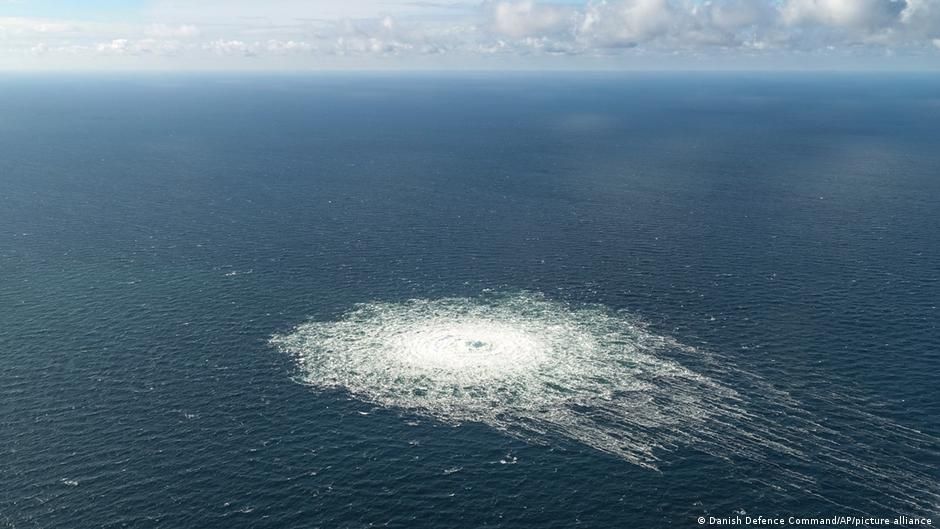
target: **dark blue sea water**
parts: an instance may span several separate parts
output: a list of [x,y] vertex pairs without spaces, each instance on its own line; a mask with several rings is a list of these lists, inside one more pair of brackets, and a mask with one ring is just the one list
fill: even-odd
[[[0,76],[0,528],[195,527],[452,528],[691,527],[698,516],[923,516],[938,524],[940,474],[940,77],[912,75],[465,75],[180,76]],[[577,430],[538,443],[473,420],[458,425],[304,383],[296,359],[271,345],[270,338],[306,321],[338,321],[358,303],[516,296],[521,292],[577,311],[586,305],[646,322],[650,333],[671,338],[695,351],[663,350],[660,354],[737,392],[731,403],[745,414],[694,427],[726,436],[730,455],[693,441],[660,447],[654,470],[580,442]]]

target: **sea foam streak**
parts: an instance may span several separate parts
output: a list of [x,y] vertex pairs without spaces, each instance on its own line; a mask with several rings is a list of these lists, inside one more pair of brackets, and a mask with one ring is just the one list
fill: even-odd
[[[360,305],[337,321],[313,321],[300,325],[289,334],[273,336],[272,343],[295,356],[305,381],[316,388],[339,388],[366,402],[428,416],[450,423],[479,422],[539,444],[567,438],[648,468],[656,468],[664,454],[686,445],[708,453],[769,466],[775,477],[754,479],[775,488],[797,489],[826,500],[812,489],[812,478],[775,461],[781,456],[798,464],[821,465],[863,488],[876,490],[886,502],[872,506],[926,510],[938,500],[935,480],[911,470],[869,463],[858,447],[843,448],[836,441],[842,434],[814,421],[790,396],[761,381],[756,374],[737,369],[713,356],[655,334],[628,314],[596,306],[573,308],[531,293]],[[928,446],[936,440],[869,415],[840,396],[837,406],[891,441],[909,447]],[[772,412],[757,415],[756,408]]]

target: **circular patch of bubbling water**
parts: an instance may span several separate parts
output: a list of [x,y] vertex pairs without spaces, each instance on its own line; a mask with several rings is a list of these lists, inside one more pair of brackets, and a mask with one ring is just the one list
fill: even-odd
[[670,353],[685,348],[665,337],[652,334],[628,316],[598,307],[581,307],[576,310],[538,295],[517,295],[363,304],[336,321],[312,321],[271,340],[280,348],[295,355],[304,381],[318,388],[340,388],[365,401],[429,416],[451,423],[477,421],[535,442],[563,436],[645,466],[654,466],[658,451],[698,440],[709,441],[709,429],[703,426],[716,416],[738,415],[734,391],[669,359]]
[[[887,511],[929,513],[940,500],[940,489],[929,465],[921,469],[906,462],[935,460],[940,440],[875,416],[853,399],[834,391],[816,397],[817,403],[831,403],[832,414],[844,418],[843,433],[817,412],[810,413],[788,393],[717,356],[701,352],[651,332],[627,314],[595,306],[571,307],[531,293],[360,305],[336,321],[312,321],[271,339],[273,344],[295,356],[303,381],[319,389],[342,389],[360,400],[454,423],[476,421],[532,442],[549,443],[564,437],[652,469],[664,452],[686,446],[729,460],[743,461],[756,472],[751,482],[819,499],[858,513],[883,514]],[[817,473],[875,501],[846,506],[826,496],[827,488],[814,485]],[[886,458],[884,447],[893,447],[899,454]],[[695,372],[677,361],[696,366]]]
[[452,321],[438,318],[416,326],[412,329],[393,336],[390,341],[389,347],[401,353],[400,360],[404,363],[409,363],[416,368],[465,373],[471,372],[480,379],[501,376],[508,372],[532,368],[545,360],[547,343],[539,336],[510,325],[483,319]]

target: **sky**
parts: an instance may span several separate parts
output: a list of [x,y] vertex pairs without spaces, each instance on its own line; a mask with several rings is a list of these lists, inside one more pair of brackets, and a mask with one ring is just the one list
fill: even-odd
[[373,70],[661,70],[940,70],[940,0],[260,0],[0,0],[0,70],[277,70],[292,71],[364,69]]

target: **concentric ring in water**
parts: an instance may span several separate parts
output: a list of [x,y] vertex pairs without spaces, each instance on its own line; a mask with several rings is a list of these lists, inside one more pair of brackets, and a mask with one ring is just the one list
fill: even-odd
[[337,321],[305,323],[289,334],[273,337],[273,343],[296,356],[304,381],[319,388],[342,388],[359,399],[383,406],[403,409],[453,423],[476,421],[535,441],[560,435],[648,467],[656,464],[656,451],[693,440],[700,424],[714,416],[736,414],[733,391],[668,359],[669,351],[680,348],[673,340],[652,334],[628,316],[598,307],[571,308],[537,294],[511,295],[363,304]]

